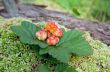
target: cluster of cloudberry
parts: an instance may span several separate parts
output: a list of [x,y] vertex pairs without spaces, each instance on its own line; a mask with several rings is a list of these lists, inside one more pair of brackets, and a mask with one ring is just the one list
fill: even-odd
[[57,25],[54,21],[51,21],[47,23],[41,31],[40,29],[37,33],[36,31],[36,37],[40,40],[46,41],[47,43],[47,44],[51,45],[55,45],[59,42],[59,38],[63,35],[63,32]]

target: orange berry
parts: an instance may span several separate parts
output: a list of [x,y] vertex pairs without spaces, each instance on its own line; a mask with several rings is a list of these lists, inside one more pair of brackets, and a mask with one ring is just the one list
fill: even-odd
[[59,38],[53,35],[52,35],[48,37],[47,42],[49,45],[55,45],[59,42]]
[[54,23],[56,22],[51,21],[49,22],[48,22],[46,26],[45,25],[44,29],[52,33],[56,31],[58,28],[58,26]]
[[61,29],[57,29],[56,31],[52,33],[54,35],[60,37],[64,34],[63,33]]

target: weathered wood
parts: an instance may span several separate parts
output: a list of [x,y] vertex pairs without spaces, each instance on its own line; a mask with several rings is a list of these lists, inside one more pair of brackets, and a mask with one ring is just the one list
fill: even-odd
[[18,7],[17,9],[15,0],[3,0],[3,2],[5,9],[9,14],[12,18],[13,17],[19,16],[18,11]]
[[[78,28],[79,29],[82,31],[89,31],[91,35],[94,39],[97,39],[102,41],[108,45],[110,45],[110,24],[105,23],[107,24],[105,24],[98,22],[87,20],[79,19],[72,16],[70,14],[61,12],[55,11],[44,9],[44,7],[40,7],[35,5],[23,4],[17,4],[18,9],[19,8],[18,12],[21,17],[29,18],[33,18],[31,19],[35,22],[44,21],[48,21],[53,20],[61,24],[70,29]],[[8,16],[8,18],[11,16],[7,15],[9,14],[2,11],[0,11],[0,15],[7,18]]]

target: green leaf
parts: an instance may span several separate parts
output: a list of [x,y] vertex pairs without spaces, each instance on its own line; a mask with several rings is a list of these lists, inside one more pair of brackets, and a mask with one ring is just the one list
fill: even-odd
[[47,65],[43,64],[42,63],[39,67],[39,72],[51,72]]
[[[75,70],[76,69],[71,67],[67,64],[62,63],[58,64],[55,68],[55,71],[53,72],[78,72]],[[39,68],[38,71],[41,72],[51,72],[50,67],[49,69],[48,65],[44,64],[42,64],[37,68]]]
[[107,10],[107,13],[110,18],[110,4]]
[[47,47],[49,48],[41,49],[40,49],[39,53],[42,54],[48,53],[48,54],[53,56],[51,57],[53,57],[62,62],[63,62],[67,63],[69,60],[71,56],[70,52],[68,52],[70,51],[64,48],[52,47]]
[[35,35],[36,32],[41,29],[41,28],[32,23],[27,21],[24,21],[20,24],[22,25],[17,26],[13,26],[12,25],[11,30],[17,34],[20,38],[20,40],[22,43],[29,44],[39,45],[41,48],[44,48],[48,46],[45,42],[41,41],[38,40]]
[[69,1],[65,0],[54,0],[54,2],[58,3],[60,6],[68,10],[70,10],[75,6],[79,5],[80,1],[81,0],[67,0]]
[[67,3],[67,0],[55,0],[55,3],[56,1],[59,5],[68,10],[70,9],[70,5],[68,1]]
[[75,69],[66,64],[58,64],[56,67],[55,72],[77,72]]
[[75,39],[80,38],[78,36],[82,37],[83,33],[78,30],[72,30],[65,32],[63,36],[63,38],[62,36],[58,44],[56,45],[58,46],[66,42],[68,42],[72,41],[73,43],[73,39]]
[[80,56],[87,56],[92,54],[93,52],[93,51],[90,46],[88,42],[82,37],[83,33],[77,30],[73,30],[65,32],[63,36],[60,40],[58,44],[55,46],[49,46],[45,49],[41,49],[39,53],[42,54],[43,54],[47,53],[51,55],[58,60],[61,60],[59,61],[63,62],[67,63],[70,59],[71,55],[74,54]]

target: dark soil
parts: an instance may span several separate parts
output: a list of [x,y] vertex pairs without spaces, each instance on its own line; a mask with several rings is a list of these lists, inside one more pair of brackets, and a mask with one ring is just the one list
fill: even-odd
[[[93,21],[81,19],[76,18],[67,13],[60,12],[56,11],[50,10],[45,9],[45,6],[32,5],[28,4],[17,4],[17,5],[19,12],[18,11],[19,15],[19,16],[27,18],[31,18],[34,22],[45,21],[53,20],[58,22],[68,28],[71,29],[77,28],[81,30],[82,31],[89,31],[91,35],[94,39],[96,39],[100,40],[108,45],[110,45],[110,26],[109,24]],[[0,16],[2,16],[6,18],[10,18],[9,14],[7,13],[6,12],[4,9],[1,9],[0,12]]]

